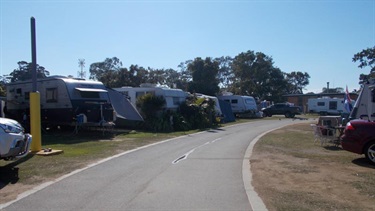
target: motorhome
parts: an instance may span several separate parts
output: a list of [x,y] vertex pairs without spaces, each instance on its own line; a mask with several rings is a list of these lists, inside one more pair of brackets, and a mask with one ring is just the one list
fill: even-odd
[[188,95],[187,93],[180,89],[175,89],[164,87],[158,87],[154,85],[150,84],[143,84],[139,87],[128,87],[112,88],[115,90],[125,95],[133,105],[134,106],[136,107],[136,102],[139,97],[144,95],[147,94],[152,94],[156,96],[163,96],[166,101],[166,105],[164,109],[175,110],[179,107],[179,105],[185,102]]
[[349,120],[356,119],[366,119],[370,121],[375,121],[375,79],[371,79],[367,81],[362,83],[361,86],[360,93],[349,116]]
[[[312,98],[308,99],[308,101],[307,105],[309,113],[317,113],[323,115],[339,115],[347,113],[349,113],[350,112],[345,109],[345,102],[344,98],[336,98],[325,97],[321,98]],[[353,100],[351,101],[352,105],[354,105],[355,101]]]
[[[99,126],[111,122],[115,120],[114,110],[110,102],[109,96],[105,86],[101,82],[76,79],[60,76],[53,76],[41,79],[38,79],[36,84],[37,90],[40,94],[41,120],[42,124],[49,125],[68,125],[73,126],[77,124],[86,125]],[[29,113],[30,109],[30,102],[29,93],[33,91],[33,83],[30,81],[22,81],[6,84],[7,95],[5,112],[6,116],[23,122],[25,118]]]
[[257,117],[258,110],[257,105],[255,99],[251,96],[231,95],[221,95],[223,96],[218,96],[218,99],[221,100],[229,102],[231,105],[232,110],[235,115],[238,116]]

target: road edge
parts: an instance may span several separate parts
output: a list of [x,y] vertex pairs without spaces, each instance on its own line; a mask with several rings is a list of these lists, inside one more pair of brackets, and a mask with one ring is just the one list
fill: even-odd
[[242,169],[243,179],[245,190],[251,207],[253,211],[266,211],[268,210],[263,201],[257,193],[252,185],[252,180],[251,165],[250,160],[253,150],[254,146],[260,139],[262,137],[268,133],[293,124],[299,123],[301,122],[291,122],[293,123],[289,124],[272,129],[264,132],[253,139],[246,150],[245,155],[243,161],[243,165]]

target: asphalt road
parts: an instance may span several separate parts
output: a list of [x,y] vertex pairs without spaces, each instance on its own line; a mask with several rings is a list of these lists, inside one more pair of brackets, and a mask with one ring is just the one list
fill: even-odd
[[37,191],[27,194],[22,198],[5,207],[3,210],[139,210],[250,210],[254,208],[249,201],[247,183],[251,178],[243,178],[243,175],[248,175],[249,168],[243,168],[243,163],[248,162],[249,158],[246,151],[253,140],[259,135],[269,130],[292,123],[292,119],[283,119],[281,120],[262,120],[189,135],[165,141],[161,143],[128,152],[112,158],[64,177],[46,186],[39,187]]

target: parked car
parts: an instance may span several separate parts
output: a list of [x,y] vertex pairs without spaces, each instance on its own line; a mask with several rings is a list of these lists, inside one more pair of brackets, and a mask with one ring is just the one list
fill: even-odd
[[285,115],[286,118],[294,118],[296,114],[297,115],[301,114],[301,110],[300,107],[294,106],[288,103],[278,103],[274,104],[262,109],[263,115],[265,117],[270,117],[273,115]]
[[25,156],[29,153],[30,146],[32,141],[32,137],[30,134],[24,133],[24,129],[19,122],[12,119],[4,118],[0,118],[0,159],[7,160],[19,159]]
[[365,154],[365,156],[370,163],[375,164],[375,122],[364,120],[356,119],[358,120],[353,120],[347,123],[344,132],[343,136],[341,138],[341,145],[343,149],[354,153],[361,154]]

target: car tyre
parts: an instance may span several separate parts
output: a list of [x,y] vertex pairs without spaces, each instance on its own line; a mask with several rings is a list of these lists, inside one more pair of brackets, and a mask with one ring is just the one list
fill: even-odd
[[286,118],[290,118],[291,117],[291,113],[290,112],[286,112],[285,115]]
[[365,150],[364,152],[365,156],[370,163],[375,165],[375,141],[374,141],[370,142],[370,143],[366,145]]

